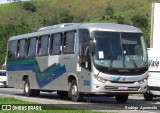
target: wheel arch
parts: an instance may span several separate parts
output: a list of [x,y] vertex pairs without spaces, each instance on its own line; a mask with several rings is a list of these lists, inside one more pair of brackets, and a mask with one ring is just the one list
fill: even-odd
[[[70,88],[72,80],[76,80],[76,82],[79,90],[78,80],[77,76],[74,74],[72,73],[68,75],[68,91],[70,91]],[[68,95],[69,96],[70,96],[69,92]]]
[[24,86],[25,80],[30,77],[27,76],[29,75],[23,75],[22,80],[22,89]]
[[76,80],[76,81],[78,85],[78,77],[74,74],[72,73],[68,75],[68,85],[72,80]]

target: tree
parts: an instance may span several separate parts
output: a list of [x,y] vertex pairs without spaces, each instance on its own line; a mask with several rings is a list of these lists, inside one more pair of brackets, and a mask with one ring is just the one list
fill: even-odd
[[27,11],[36,12],[36,7],[33,3],[29,2],[25,2],[23,5],[23,8]]
[[69,23],[73,22],[74,18],[69,11],[64,10],[64,11],[61,12],[59,16],[60,23]]
[[111,17],[109,18],[113,18],[114,13],[114,9],[110,6],[108,6],[105,10],[105,14],[107,14],[109,16]]
[[148,47],[149,45],[149,38],[150,36],[148,30],[149,32],[148,24],[148,20],[146,16],[142,15],[136,15],[132,17],[131,20],[133,24],[133,26],[139,27],[143,32],[146,40],[147,42]]
[[140,15],[136,15],[132,17],[131,20],[132,21],[134,26],[142,28],[147,28],[148,26],[148,20],[146,16]]
[[115,19],[117,19],[117,23],[120,24],[124,24],[124,17],[120,16],[119,16]]
[[58,20],[57,17],[55,17],[48,19],[44,18],[43,20],[43,24],[44,26],[48,26],[58,24]]

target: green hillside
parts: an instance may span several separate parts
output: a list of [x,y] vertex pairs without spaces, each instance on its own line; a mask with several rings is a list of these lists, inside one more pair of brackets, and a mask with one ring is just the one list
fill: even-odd
[[0,64],[3,64],[6,55],[7,39],[11,36],[26,33],[35,31],[39,28],[45,26],[51,25],[59,23],[76,22],[111,22],[123,24],[127,24],[139,27],[143,30],[146,38],[147,43],[149,43],[150,22],[151,10],[151,5],[152,1],[150,0],[97,0],[44,0],[34,0],[30,2],[23,2],[1,5],[0,6],[0,44]]

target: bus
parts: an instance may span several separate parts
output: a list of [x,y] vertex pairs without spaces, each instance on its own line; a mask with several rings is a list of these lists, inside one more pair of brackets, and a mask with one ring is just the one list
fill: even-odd
[[158,48],[148,48],[148,52],[149,64],[149,71],[148,84],[146,93],[144,95],[144,99],[147,101],[152,101],[154,97],[159,97],[160,95],[160,76],[159,78],[160,70],[160,49]]
[[8,85],[17,88],[23,88],[25,96],[38,96],[40,93],[40,91],[57,91],[60,98],[68,98],[73,101],[79,101],[83,99],[83,96],[96,95],[110,95],[115,96],[117,102],[123,103],[127,102],[129,94],[136,93],[145,93],[147,88],[148,68],[148,59],[146,45],[143,34],[141,30],[133,26],[110,23],[65,23],[41,28],[35,32],[20,35],[9,38],[8,43],[8,52],[6,65],[8,76]]

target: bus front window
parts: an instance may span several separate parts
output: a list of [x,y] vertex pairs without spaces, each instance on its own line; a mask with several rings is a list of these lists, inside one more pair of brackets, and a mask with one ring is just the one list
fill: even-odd
[[110,32],[98,31],[94,33],[95,43],[95,49],[94,62],[97,66],[102,68],[103,67],[108,69],[109,70],[121,69],[124,70],[134,70],[140,68],[147,67],[148,63],[147,62],[147,54],[144,39],[142,34],[138,33],[128,33]]

